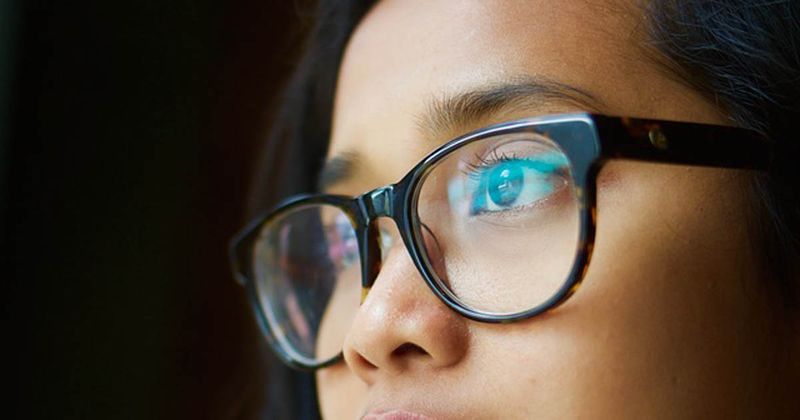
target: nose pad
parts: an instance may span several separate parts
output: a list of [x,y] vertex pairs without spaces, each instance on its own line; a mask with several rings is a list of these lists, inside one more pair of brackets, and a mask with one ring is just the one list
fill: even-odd
[[397,244],[401,242],[397,232],[393,233],[390,228],[388,219],[380,219],[378,222],[378,227],[379,241],[382,257],[381,262],[385,261],[392,248]]
[[426,254],[430,263],[435,266],[444,264],[444,251],[440,242],[430,227],[424,223],[420,223],[421,227],[424,251]]
[[363,303],[379,272],[382,264],[383,254],[380,244],[380,233],[379,228],[375,222],[368,225],[362,232],[359,239],[361,243],[360,249],[362,264],[362,289],[360,302]]

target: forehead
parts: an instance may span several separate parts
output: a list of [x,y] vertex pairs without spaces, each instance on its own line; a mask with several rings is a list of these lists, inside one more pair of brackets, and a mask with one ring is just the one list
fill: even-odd
[[589,63],[611,68],[631,53],[639,12],[631,5],[612,1],[564,0],[555,1],[507,0],[439,0],[435,1],[387,0],[378,3],[357,28],[348,46],[343,63],[341,85],[347,97],[364,93],[351,88],[380,89],[380,93],[393,94],[405,99],[407,90],[437,89],[478,82],[516,72],[558,75],[577,81],[597,82],[597,69],[585,68]]
[[[659,77],[640,47],[641,12],[630,2],[605,0],[497,0],[438,0],[434,1],[386,0],[378,3],[357,27],[345,51],[337,86],[329,157],[354,151],[367,158],[365,164],[379,164],[389,183],[409,169],[409,163],[431,148],[431,142],[420,138],[418,123],[435,99],[524,76],[539,77],[574,86],[595,96],[604,107],[601,112],[634,116],[660,116],[671,113],[660,103],[674,86],[667,78]],[[561,104],[557,102],[531,108],[525,116],[578,110],[574,104]],[[478,127],[461,127],[463,131],[440,134],[450,136]],[[650,89],[646,95],[642,94],[643,85]]]

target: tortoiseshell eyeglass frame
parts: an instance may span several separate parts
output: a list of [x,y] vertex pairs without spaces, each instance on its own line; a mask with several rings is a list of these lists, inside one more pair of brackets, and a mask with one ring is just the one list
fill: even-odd
[[[480,129],[451,140],[428,155],[397,183],[378,188],[356,197],[321,194],[298,195],[285,200],[274,209],[251,223],[230,242],[230,257],[235,279],[246,288],[256,317],[272,348],[285,363],[299,369],[317,369],[334,363],[341,358],[341,353],[332,359],[319,361],[299,360],[282,348],[266,318],[253,277],[253,247],[261,228],[274,219],[301,206],[323,204],[337,207],[349,216],[356,232],[361,264],[362,300],[376,279],[381,265],[379,233],[374,222],[379,216],[394,219],[413,262],[434,294],[453,310],[472,320],[493,323],[507,323],[530,318],[556,307],[566,301],[579,287],[587,270],[595,240],[596,224],[596,179],[605,162],[612,159],[623,159],[698,166],[759,170],[767,168],[772,158],[772,147],[769,139],[753,131],[733,127],[683,122],[578,113],[537,117],[506,122]],[[562,149],[570,164],[580,212],[580,244],[571,270],[562,287],[549,299],[536,307],[513,314],[496,314],[480,312],[465,306],[452,297],[437,280],[424,252],[421,228],[416,212],[420,186],[434,165],[454,151],[470,143],[489,137],[528,131],[546,135]]]

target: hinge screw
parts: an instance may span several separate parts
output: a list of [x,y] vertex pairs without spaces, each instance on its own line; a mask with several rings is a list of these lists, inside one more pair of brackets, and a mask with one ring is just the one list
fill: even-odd
[[651,144],[655,147],[661,150],[664,150],[668,148],[668,141],[666,136],[659,128],[655,128],[650,130],[648,134]]

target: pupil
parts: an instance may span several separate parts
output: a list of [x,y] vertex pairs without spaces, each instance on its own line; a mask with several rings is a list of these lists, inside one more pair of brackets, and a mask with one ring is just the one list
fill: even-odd
[[488,190],[491,200],[499,206],[507,206],[514,203],[518,198],[523,186],[524,177],[523,170],[517,165],[502,165],[491,172],[489,181]]

